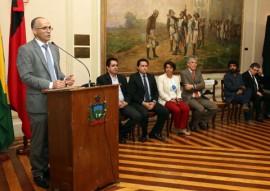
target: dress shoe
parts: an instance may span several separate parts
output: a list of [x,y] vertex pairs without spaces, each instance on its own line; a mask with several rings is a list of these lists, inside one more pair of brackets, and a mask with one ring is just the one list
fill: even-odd
[[50,171],[48,170],[43,173],[44,178],[50,178]]
[[202,122],[201,122],[197,125],[199,125],[200,129],[204,130],[208,130],[207,126]]
[[138,138],[138,141],[142,142],[146,142],[147,140],[148,139],[144,136],[142,136]]
[[189,127],[190,131],[194,132],[198,132],[198,131],[195,125],[190,122],[189,125]]
[[36,176],[38,177],[34,177],[34,181],[39,187],[48,188],[49,188],[49,184],[46,179],[45,177],[41,176]]
[[165,139],[161,134],[157,133],[150,133],[149,136],[149,138],[154,138],[158,140],[165,140]]
[[119,138],[119,143],[126,143],[126,139],[123,137],[121,138]]
[[264,115],[265,120],[266,119],[270,119],[270,114],[268,113]]
[[263,122],[263,120],[261,116],[256,116],[255,120],[258,122]]
[[242,107],[243,112],[248,112],[249,110],[248,103],[244,103]]
[[160,133],[158,133],[159,137],[164,140],[165,140],[165,137]]

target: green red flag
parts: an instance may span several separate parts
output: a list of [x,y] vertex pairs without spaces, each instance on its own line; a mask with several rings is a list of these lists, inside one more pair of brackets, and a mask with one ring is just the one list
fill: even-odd
[[4,59],[4,55],[2,42],[2,38],[1,29],[0,30],[0,112],[0,152],[5,151],[6,151],[9,146],[13,143],[14,139],[14,133],[12,119],[8,96],[8,89],[6,81],[5,68]]
[[31,134],[30,123],[28,115],[26,111],[26,85],[21,82],[17,68],[16,64],[16,60],[18,52],[18,48],[22,45],[26,43],[25,25],[24,12],[24,5],[23,0],[12,0],[11,13],[10,37],[9,46],[9,56],[8,79],[8,86],[10,103],[11,109],[17,112],[19,117],[22,122],[22,130],[25,136],[29,139],[31,138]]

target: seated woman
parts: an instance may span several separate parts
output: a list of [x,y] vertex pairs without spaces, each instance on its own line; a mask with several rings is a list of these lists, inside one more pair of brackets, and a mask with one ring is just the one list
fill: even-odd
[[172,61],[166,61],[164,64],[164,68],[165,74],[159,76],[157,82],[159,93],[159,98],[158,102],[166,107],[172,113],[174,122],[174,126],[179,129],[179,134],[190,135],[190,133],[186,129],[190,109],[188,105],[183,102],[181,98],[180,81],[180,76],[173,75],[174,70],[175,72],[176,66]]

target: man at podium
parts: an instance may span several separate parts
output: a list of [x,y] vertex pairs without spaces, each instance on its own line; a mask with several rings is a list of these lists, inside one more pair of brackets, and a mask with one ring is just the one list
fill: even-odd
[[66,87],[66,85],[73,85],[74,81],[73,75],[66,76],[61,72],[59,60],[60,60],[59,51],[57,47],[48,42],[51,36],[52,28],[50,23],[46,18],[38,17],[31,21],[31,28],[34,35],[34,39],[26,44],[20,47],[18,51],[17,62],[17,66],[21,81],[27,85],[26,102],[26,108],[30,120],[32,137],[31,139],[30,154],[30,163],[32,168],[31,170],[34,177],[34,181],[39,187],[48,188],[49,184],[46,180],[50,175],[48,164],[49,164],[48,149],[48,133],[47,110],[47,95],[42,93],[42,89],[57,89]]
[[[119,89],[119,94],[118,92],[119,98],[119,143],[126,143],[126,138],[128,133],[133,129],[136,124],[140,122],[141,118],[141,115],[133,106],[129,105],[130,101],[131,101],[131,97],[128,91],[128,86],[126,77],[122,75],[118,74],[118,61],[116,58],[110,57],[106,59],[106,63],[107,73],[98,77],[96,83],[97,81],[97,85],[99,85],[120,84]],[[129,118],[127,122],[123,125],[121,123],[120,119],[121,115],[123,115]]]

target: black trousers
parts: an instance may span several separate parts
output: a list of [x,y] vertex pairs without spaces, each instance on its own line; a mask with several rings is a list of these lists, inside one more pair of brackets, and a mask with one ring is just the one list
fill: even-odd
[[[157,116],[157,120],[155,124],[150,133],[161,133],[163,129],[164,124],[168,116],[169,112],[167,108],[158,103],[156,103],[156,104],[152,110],[150,110],[156,112]],[[140,124],[141,124],[142,132],[142,136],[146,137],[148,133],[147,134],[148,120],[149,122],[148,115],[148,109],[142,105],[141,104],[133,103],[132,105],[140,112],[142,116]]]

